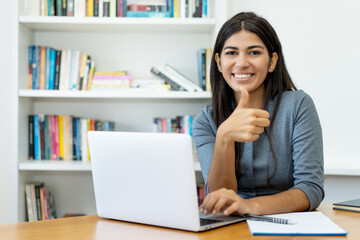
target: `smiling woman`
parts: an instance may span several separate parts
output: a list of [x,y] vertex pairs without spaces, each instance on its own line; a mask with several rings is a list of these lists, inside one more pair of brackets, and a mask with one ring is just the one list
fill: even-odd
[[243,13],[236,15],[225,23],[219,32],[215,43],[211,65],[212,104],[204,107],[196,117],[193,127],[194,138],[208,195],[201,206],[201,212],[216,214],[220,212],[227,214],[267,214],[297,211],[312,210],[318,207],[324,196],[323,183],[323,157],[322,134],[319,119],[313,102],[309,95],[296,89],[287,71],[280,42],[275,31],[267,21],[253,13]]

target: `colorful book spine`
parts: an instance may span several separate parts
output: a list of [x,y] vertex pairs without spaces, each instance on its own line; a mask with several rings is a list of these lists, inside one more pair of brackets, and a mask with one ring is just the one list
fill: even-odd
[[40,46],[40,82],[39,89],[43,90],[45,89],[46,73],[46,47],[44,46]]
[[50,88],[50,51],[51,51],[50,47],[45,47],[46,60],[45,63],[45,90],[49,90]]
[[54,90],[55,80],[56,61],[56,51],[55,49],[51,49],[50,52],[50,56],[49,71],[49,75],[48,80],[49,78],[49,85],[48,89],[50,90]]
[[29,58],[28,65],[28,89],[32,89],[33,87],[32,71],[33,57],[33,46],[29,46],[28,49]]
[[64,141],[63,120],[63,116],[61,115],[58,116],[59,136],[59,159],[62,160],[64,159]]
[[40,141],[40,133],[39,120],[38,115],[34,115],[33,117],[34,125],[34,158],[35,160],[39,160],[41,159],[40,152],[41,154],[40,146],[41,148]]
[[61,50],[56,50],[56,56],[55,65],[55,69],[54,86],[54,90],[59,90],[60,73],[60,69],[61,55]]
[[51,124],[49,124],[50,120],[49,116],[47,115],[45,115],[44,118],[44,123],[45,129],[44,133],[45,151],[45,159],[49,160],[50,158],[50,154],[52,145],[51,140]]
[[40,50],[40,46],[36,46],[35,51],[35,60],[34,58],[35,65],[35,69],[34,68],[33,71],[34,74],[34,69],[35,71],[35,80],[33,78],[33,81],[35,81],[35,87],[34,89],[40,89],[40,56],[41,58]]
[[58,145],[56,137],[57,137],[56,131],[57,132],[55,121],[56,121],[56,116],[52,115],[50,116],[51,130],[52,144],[51,159],[52,160],[57,160],[57,145]]

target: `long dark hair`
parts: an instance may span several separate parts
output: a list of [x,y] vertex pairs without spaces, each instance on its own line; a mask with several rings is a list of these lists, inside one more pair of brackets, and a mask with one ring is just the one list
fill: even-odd
[[[276,101],[271,118],[271,122],[274,121],[279,106],[283,91],[288,91],[297,90],[287,70],[285,63],[281,44],[275,31],[268,21],[252,12],[242,12],[237,14],[227,21],[222,27],[219,32],[214,46],[210,72],[210,76],[212,95],[213,116],[215,123],[218,127],[230,116],[233,111],[234,91],[227,83],[218,69],[215,59],[216,52],[220,58],[226,40],[232,36],[235,33],[239,32],[243,29],[256,34],[264,43],[268,51],[270,59],[275,51],[279,57],[275,68],[273,72],[268,74],[264,82],[264,108],[270,103],[268,102],[276,97]],[[276,172],[276,164],[277,162],[275,154],[271,141],[271,135],[272,125],[267,129],[264,130],[269,140],[271,153],[275,162],[275,169],[270,177],[268,172],[268,184]],[[240,152],[239,143],[235,143],[235,165],[236,173],[237,175],[240,162]],[[268,163],[268,170],[269,172],[269,161]]]

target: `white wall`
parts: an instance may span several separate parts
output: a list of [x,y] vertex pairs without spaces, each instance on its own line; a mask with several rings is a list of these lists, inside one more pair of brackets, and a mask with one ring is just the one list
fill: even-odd
[[11,46],[13,45],[15,40],[14,35],[16,28],[16,18],[15,5],[13,1],[2,1],[1,5],[0,22],[0,29],[1,33],[0,42],[0,51],[1,55],[0,60],[0,128],[0,187],[1,191],[0,204],[0,224],[16,222],[17,208],[16,194],[17,190],[14,186],[16,186],[17,177],[16,168],[13,164],[16,162],[13,154],[15,150],[14,141],[15,137],[13,133],[12,129],[16,128],[13,117],[16,104],[13,100],[17,98],[13,95],[14,85],[11,83],[18,80],[13,77],[14,55],[13,51],[15,48]]
[[[231,0],[229,17],[241,11],[253,11],[267,19],[275,28],[282,43],[287,66],[292,77],[298,88],[302,89],[311,95],[316,105],[322,126],[323,131],[325,166],[339,168],[357,169],[357,175],[360,176],[360,141],[358,137],[360,133],[360,96],[359,92],[360,84],[360,17],[359,13],[360,1],[354,0],[343,1],[337,0],[322,0],[318,1],[308,0],[271,0],[243,0],[239,1]],[[328,176],[326,182],[327,200],[335,200],[346,198],[343,194],[336,194],[340,186],[334,184],[339,177]],[[349,191],[347,197],[360,196],[359,191],[353,190],[353,194]],[[350,179],[355,188],[355,183],[360,184],[360,177]],[[344,183],[347,177],[343,177]]]

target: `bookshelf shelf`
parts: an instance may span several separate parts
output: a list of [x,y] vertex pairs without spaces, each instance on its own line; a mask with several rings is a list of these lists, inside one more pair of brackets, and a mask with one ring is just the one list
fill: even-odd
[[211,92],[196,92],[174,91],[160,91],[154,90],[132,89],[125,89],[127,90],[103,91],[94,92],[90,91],[64,91],[58,90],[54,91],[50,90],[19,90],[19,97],[34,98],[105,98],[114,99],[118,98],[135,99],[142,99],[146,98],[157,99],[211,99]]
[[[57,161],[45,160],[37,161],[30,160],[22,162],[20,162],[18,167],[20,171],[91,171],[91,165],[92,164],[88,163],[73,161]],[[199,162],[194,162],[194,167],[195,171],[201,171],[200,165]]]
[[91,171],[91,167],[90,163],[79,162],[73,161],[55,161],[47,160],[35,161],[30,160],[19,163],[19,170],[26,171]]
[[19,21],[20,23],[29,27],[30,29],[38,31],[49,31],[84,32],[140,32],[145,33],[149,32],[152,33],[157,32],[161,33],[165,32],[172,33],[176,32],[177,33],[181,32],[186,33],[203,33],[212,31],[215,25],[215,19],[195,18],[187,18],[183,19],[179,18],[114,18],[81,17],[54,17],[48,16],[46,17],[20,16]]

